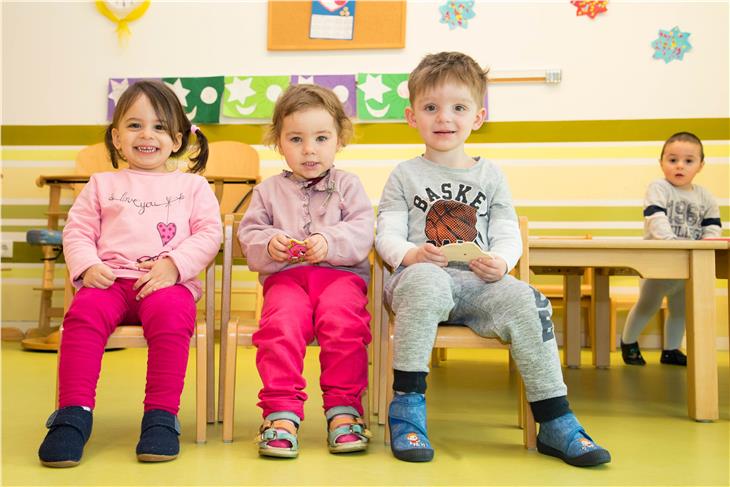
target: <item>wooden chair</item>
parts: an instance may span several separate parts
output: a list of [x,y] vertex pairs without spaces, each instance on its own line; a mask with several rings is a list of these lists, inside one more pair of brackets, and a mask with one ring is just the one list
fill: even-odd
[[[205,176],[248,177],[260,181],[260,162],[258,152],[248,144],[234,141],[217,141],[209,143],[209,155],[205,171],[201,174]],[[231,184],[225,185],[225,193],[223,181],[214,184],[214,190],[220,204],[221,215],[232,213],[244,213],[250,202],[252,188],[247,185],[239,185]]]
[[[378,423],[386,425],[385,440],[388,443],[389,435],[387,421],[387,408],[393,396],[392,354],[394,317],[392,312],[385,304],[383,297],[383,289],[390,276],[390,271],[379,256],[376,256],[374,272],[375,321],[376,326],[380,326],[379,339],[376,349],[379,353],[378,382]],[[439,326],[434,348],[508,348],[508,346],[495,338],[485,338],[479,336],[466,326],[446,324]],[[520,425],[523,429],[523,442],[526,448],[532,449],[536,448],[536,425],[524,391],[524,385],[520,377],[518,417]],[[529,249],[527,239],[527,219],[521,216],[520,225],[523,247],[523,253],[516,268],[516,272],[522,281],[529,283]]]
[[[213,384],[208,378],[207,370],[213,370],[213,359],[212,346],[214,333],[215,259],[206,267],[205,276],[204,294],[205,300],[205,319],[196,325],[191,344],[196,350],[196,442],[201,443],[206,442],[206,417],[213,418],[214,393]],[[141,325],[119,325],[109,337],[106,348],[146,348],[147,344],[143,334]],[[67,310],[74,292],[67,273],[66,299],[65,308]],[[63,337],[63,325],[58,331],[58,363],[60,366],[61,352],[60,344]],[[58,368],[57,366],[56,385],[56,408],[58,408]],[[214,422],[210,418],[207,422]]]
[[[241,215],[235,215],[229,214],[224,217],[224,250],[222,278],[221,323],[221,345],[219,375],[219,420],[223,422],[222,438],[224,442],[232,442],[233,436],[237,346],[252,346],[252,335],[258,328],[258,321],[253,325],[240,323],[239,317],[231,315],[232,268],[234,259],[243,259],[244,255],[237,236]],[[368,390],[363,398],[365,422],[369,422],[370,414]],[[316,341],[309,344],[316,345]],[[260,318],[260,310],[257,317]]]

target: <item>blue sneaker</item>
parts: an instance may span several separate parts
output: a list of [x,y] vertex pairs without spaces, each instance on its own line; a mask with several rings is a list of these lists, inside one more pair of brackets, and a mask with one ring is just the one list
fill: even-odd
[[409,393],[405,394],[396,394],[390,404],[389,411],[390,442],[392,451],[395,457],[401,460],[411,462],[427,462],[433,460],[434,452],[426,432],[426,410],[425,395],[417,393]]
[[540,429],[537,439],[537,448],[540,453],[557,457],[570,465],[582,467],[593,466],[611,462],[610,452],[594,443],[582,427],[573,413],[568,413],[555,419],[540,424]]

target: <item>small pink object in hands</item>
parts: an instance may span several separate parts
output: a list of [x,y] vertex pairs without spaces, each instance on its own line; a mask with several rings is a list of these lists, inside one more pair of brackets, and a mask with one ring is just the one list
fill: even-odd
[[306,240],[302,241],[295,239],[290,239],[288,246],[289,261],[292,263],[299,263],[304,260],[304,256],[307,250],[307,244]]

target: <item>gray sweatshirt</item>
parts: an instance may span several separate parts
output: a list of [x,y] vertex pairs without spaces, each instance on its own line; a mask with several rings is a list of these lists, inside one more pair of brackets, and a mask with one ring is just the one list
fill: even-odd
[[467,168],[454,168],[444,167],[420,156],[399,164],[391,174],[384,188],[378,211],[376,242],[376,249],[385,262],[394,268],[398,267],[409,250],[429,242],[437,246],[460,241],[473,241],[484,250],[492,252],[504,259],[510,269],[514,267],[522,252],[522,246],[518,222],[505,177],[500,169],[490,161],[478,157],[474,166]]
[[648,185],[644,205],[644,238],[668,240],[672,239],[693,240],[721,236],[721,223],[718,205],[716,201],[709,191],[699,185],[693,184],[691,189],[679,189],[665,179],[657,179]]

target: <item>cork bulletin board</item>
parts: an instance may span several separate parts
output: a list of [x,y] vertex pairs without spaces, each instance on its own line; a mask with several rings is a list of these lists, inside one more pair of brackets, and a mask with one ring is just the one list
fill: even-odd
[[312,10],[312,2],[304,0],[268,0],[268,50],[327,50],[405,48],[406,0],[356,0],[356,12],[354,20],[353,38],[348,40],[338,39],[310,39],[310,21]]

